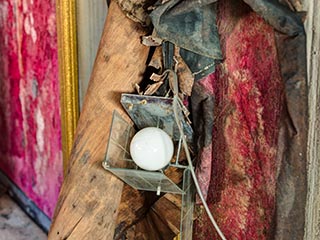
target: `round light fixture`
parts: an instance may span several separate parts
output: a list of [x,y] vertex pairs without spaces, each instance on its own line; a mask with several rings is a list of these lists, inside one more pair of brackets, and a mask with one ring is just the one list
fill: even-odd
[[141,130],[134,135],[130,144],[130,153],[133,160],[140,168],[150,171],[155,171],[163,168],[168,165],[172,158],[174,152],[174,148],[173,141],[167,133],[161,129],[154,127],[148,127]]

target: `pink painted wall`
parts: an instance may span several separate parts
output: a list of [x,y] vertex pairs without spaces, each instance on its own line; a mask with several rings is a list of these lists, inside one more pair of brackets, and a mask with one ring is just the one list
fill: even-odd
[[0,0],[0,7],[0,130],[1,134],[0,141],[0,169],[31,198],[44,213],[51,217],[57,200],[62,178],[62,163],[59,91],[57,56],[57,39],[55,9],[55,1],[27,0]]

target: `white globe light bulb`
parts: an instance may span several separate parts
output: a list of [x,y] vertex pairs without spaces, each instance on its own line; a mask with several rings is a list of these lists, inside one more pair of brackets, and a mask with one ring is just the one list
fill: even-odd
[[148,127],[141,130],[134,135],[130,144],[130,153],[133,160],[140,168],[151,171],[155,171],[163,168],[168,165],[173,156],[174,148],[172,140],[168,134],[164,131],[158,128],[152,127]]

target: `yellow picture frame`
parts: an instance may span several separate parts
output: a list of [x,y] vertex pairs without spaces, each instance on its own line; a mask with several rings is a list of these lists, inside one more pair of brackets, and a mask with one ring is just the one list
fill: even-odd
[[72,147],[79,114],[79,100],[78,73],[77,50],[76,12],[76,0],[56,0],[56,8],[58,51],[59,74],[60,88],[61,121],[61,134],[62,142],[63,164],[64,173],[66,173],[69,162],[69,157]]

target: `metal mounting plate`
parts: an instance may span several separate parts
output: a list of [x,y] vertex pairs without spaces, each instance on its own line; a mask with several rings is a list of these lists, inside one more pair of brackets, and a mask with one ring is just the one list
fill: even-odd
[[[146,127],[158,127],[162,129],[166,132],[172,137],[174,141],[178,141],[180,138],[180,134],[176,123],[174,118],[173,107],[173,99],[164,97],[150,96],[131,94],[122,94],[121,99],[121,103],[139,130]],[[192,128],[189,123],[185,121],[184,116],[180,113],[181,118],[184,132],[188,141],[192,141],[193,132]]]

